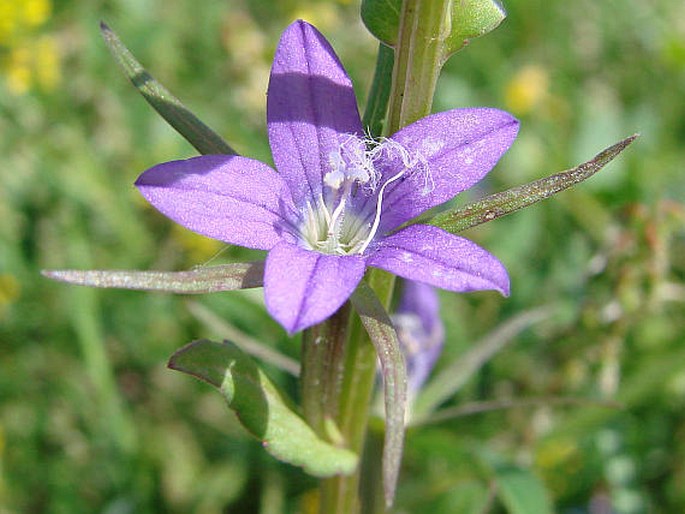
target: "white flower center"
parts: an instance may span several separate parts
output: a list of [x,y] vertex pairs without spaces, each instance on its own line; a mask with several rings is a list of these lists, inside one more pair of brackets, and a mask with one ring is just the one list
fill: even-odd
[[[321,196],[307,201],[298,229],[298,237],[305,248],[327,254],[340,255],[363,254],[374,239],[380,227],[383,199],[388,185],[418,172],[422,175],[424,195],[430,191],[431,182],[427,164],[421,155],[412,156],[401,144],[389,139],[377,140],[349,135],[341,143],[339,147],[327,156],[330,169],[323,177],[323,190]],[[388,178],[382,178],[383,169],[390,167],[401,170]]]

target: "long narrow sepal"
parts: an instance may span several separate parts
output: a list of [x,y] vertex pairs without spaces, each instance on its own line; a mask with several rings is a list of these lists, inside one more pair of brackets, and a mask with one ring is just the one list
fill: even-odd
[[183,137],[202,154],[217,154],[238,155],[235,151],[217,134],[201,121],[172,94],[149,74],[118,37],[105,23],[101,22],[100,26],[102,35],[107,45],[126,76],[153,108]]
[[191,343],[177,351],[171,358],[168,364],[169,368],[191,375],[208,383],[219,389],[229,406],[236,414],[241,424],[254,436],[260,440],[266,451],[279,460],[302,468],[311,475],[322,478],[340,474],[348,474],[354,471],[358,462],[357,455],[349,450],[334,446],[319,438],[307,423],[295,413],[289,400],[270,380],[251,358],[231,342],[218,343],[206,340],[200,340]]
[[185,294],[198,294],[259,287],[263,285],[264,262],[259,261],[246,263],[237,263],[199,268],[193,270],[176,272],[121,270],[45,270],[41,273],[47,277],[56,280],[74,284],[95,287],[167,292]]
[[405,425],[405,414],[407,398],[407,385],[405,361],[395,329],[388,314],[371,288],[363,280],[350,299],[376,349],[381,366],[384,386],[384,397],[386,422],[383,455],[383,476],[385,500],[388,507],[392,505],[398,480],[403,448]]
[[461,208],[444,212],[420,222],[426,224],[435,225],[453,234],[495,219],[543,200],[556,194],[591,177],[615,158],[637,138],[639,134],[635,134],[618,142],[599,153],[592,159],[573,168],[542,179],[495,194]]

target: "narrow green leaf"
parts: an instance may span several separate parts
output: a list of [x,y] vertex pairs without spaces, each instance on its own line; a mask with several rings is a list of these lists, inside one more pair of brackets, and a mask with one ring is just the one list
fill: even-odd
[[451,29],[445,43],[445,59],[468,44],[470,40],[485,35],[499,26],[506,16],[506,12],[497,0],[461,0],[452,3],[451,24]]
[[550,314],[550,308],[540,308],[524,312],[504,322],[481,340],[476,342],[467,353],[461,356],[438,374],[426,385],[417,398],[413,410],[414,424],[423,424],[429,415],[441,404],[460,390],[463,385],[489,361],[521,332],[532,324],[547,318]]
[[346,449],[333,446],[319,438],[304,420],[295,413],[290,402],[284,394],[279,391],[252,359],[235,345],[228,342],[218,343],[200,339],[187,345],[173,355],[168,364],[169,368],[194,376],[218,388],[244,427],[261,442],[266,451],[279,460],[300,467],[313,476],[328,477],[339,474],[349,474],[356,468],[358,459],[354,453]]
[[552,504],[549,493],[540,479],[529,470],[513,466],[501,466],[495,468],[495,479],[499,497],[510,514],[553,514]]
[[101,22],[100,26],[102,35],[107,45],[126,76],[139,91],[148,103],[181,135],[202,154],[217,154],[238,155],[224,140],[201,121],[191,112],[172,94],[149,74],[117,36],[105,23]]
[[388,314],[371,288],[363,280],[351,298],[352,303],[357,311],[366,330],[377,351],[383,377],[386,425],[383,455],[383,473],[385,500],[388,507],[393,503],[400,467],[403,448],[405,425],[405,412],[407,399],[406,366],[396,333]]
[[264,261],[244,263],[237,263],[198,268],[188,271],[175,272],[122,270],[45,270],[41,273],[48,278],[78,285],[105,288],[113,288],[167,292],[185,294],[197,294],[259,287],[263,286]]
[[573,168],[545,178],[495,194],[461,208],[440,213],[420,222],[440,227],[451,233],[457,233],[467,229],[495,219],[543,200],[591,177],[616,157],[639,136],[636,134],[620,141],[596,155],[593,159]]

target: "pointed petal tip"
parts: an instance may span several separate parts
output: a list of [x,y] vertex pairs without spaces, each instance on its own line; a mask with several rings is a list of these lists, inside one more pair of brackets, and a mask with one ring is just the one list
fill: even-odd
[[78,270],[41,270],[40,273],[43,277],[53,280],[61,282],[66,282],[81,285],[76,277],[79,273],[84,273]]
[[508,278],[505,286],[497,289],[503,297],[507,298],[510,297],[511,293],[510,288],[510,282]]
[[264,279],[264,291],[266,307],[271,316],[282,325],[289,334],[293,334],[323,321],[335,313],[349,298],[362,278],[365,268],[364,260],[360,257],[327,255],[304,249],[290,243],[283,241],[271,249],[267,257]]

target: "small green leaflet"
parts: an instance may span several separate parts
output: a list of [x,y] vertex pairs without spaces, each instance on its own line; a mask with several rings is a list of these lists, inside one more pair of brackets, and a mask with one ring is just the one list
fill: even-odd
[[319,438],[304,420],[294,410],[290,401],[270,380],[251,358],[230,342],[219,343],[206,340],[200,340],[191,343],[177,351],[171,358],[168,364],[169,368],[194,376],[218,388],[244,427],[261,442],[266,451],[279,460],[303,468],[305,472],[317,477],[329,477],[335,475],[353,473],[359,461],[357,455],[347,449],[334,446]]

